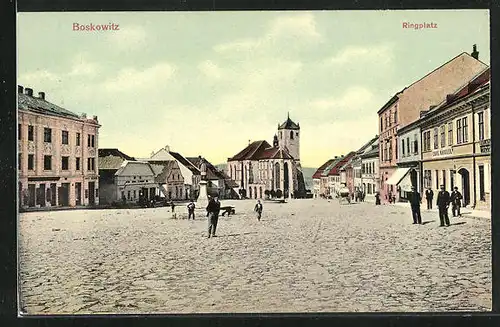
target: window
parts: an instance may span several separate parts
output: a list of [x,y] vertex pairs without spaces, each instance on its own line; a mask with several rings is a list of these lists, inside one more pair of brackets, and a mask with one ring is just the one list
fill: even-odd
[[396,139],[395,146],[395,151],[396,159],[398,159],[398,143]]
[[18,140],[21,140],[22,136],[22,128],[21,124],[18,124]]
[[413,148],[413,153],[416,154],[418,153],[418,135],[416,134],[414,135]]
[[434,149],[438,149],[438,129],[436,126],[434,129]]
[[34,139],[34,127],[31,125],[29,125],[28,128],[28,139],[29,141],[33,141]]
[[95,169],[95,158],[87,158],[87,170],[90,171],[94,171]]
[[462,123],[463,135],[462,139],[464,143],[467,143],[468,141],[468,121],[467,117],[463,117],[465,118],[462,118]]
[[130,200],[131,198],[131,193],[130,189],[127,193],[127,199]]
[[91,135],[91,147],[95,147],[95,135]]
[[[484,129],[484,112],[479,112],[478,115],[478,126],[479,140],[484,140],[485,136]],[[484,166],[483,169],[484,171]]]
[[384,118],[380,117],[380,131],[384,130],[383,129],[383,119]]
[[294,136],[293,131],[290,131],[290,139],[294,139]]
[[22,168],[22,155],[20,152],[18,155],[18,169],[21,170]]
[[44,170],[52,170],[51,156],[49,155],[45,155],[44,158]]
[[461,119],[458,119],[456,122],[457,129],[456,133],[457,137],[457,144],[461,144],[462,142],[462,134]]
[[450,187],[451,191],[453,189],[455,185],[454,181],[455,173],[457,173],[453,170],[450,170]]
[[423,147],[423,151],[430,151],[430,131],[427,131],[423,133],[423,143],[424,141]]
[[453,145],[453,124],[454,123],[450,122],[448,124],[448,145]]
[[405,144],[404,139],[401,140],[402,146],[401,148],[402,152],[402,157],[406,156],[405,155]]
[[133,190],[133,199],[136,199],[136,194],[137,196],[136,190]]
[[62,131],[62,144],[69,144],[69,135],[68,131]]
[[61,164],[62,170],[68,170],[69,168],[69,157],[65,156],[61,158],[63,159],[62,160]]
[[394,116],[394,124],[397,124],[397,106],[395,107]]
[[44,142],[49,143],[51,143],[51,139],[52,131],[50,128],[44,128]]
[[75,168],[78,172],[80,169],[80,159],[78,156],[76,159],[75,166]]
[[92,172],[93,171],[95,171],[95,158],[92,158],[91,163]]
[[446,140],[445,129],[445,125],[443,125],[440,127],[441,139],[441,147],[445,147],[446,145]]
[[80,133],[76,133],[76,146],[80,146],[81,144],[81,135]]
[[436,184],[435,182],[436,188],[437,189],[439,189],[439,171],[437,170],[435,170]]
[[28,154],[28,170],[34,170],[34,155],[32,154]]
[[408,155],[410,155],[410,150],[411,152],[410,147],[410,141],[409,137],[407,137],[406,141]]
[[388,161],[391,161],[392,159],[392,142],[388,141],[389,152],[388,157]]

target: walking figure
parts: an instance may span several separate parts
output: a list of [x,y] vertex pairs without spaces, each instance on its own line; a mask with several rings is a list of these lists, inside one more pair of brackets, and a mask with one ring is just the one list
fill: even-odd
[[193,221],[195,218],[194,212],[195,210],[195,205],[193,201],[192,199],[188,205],[187,204],[188,214],[188,221],[191,217],[192,215]]
[[208,224],[208,238],[213,237],[215,237],[216,230],[218,221],[218,217],[220,210],[220,203],[218,199],[218,196],[213,196],[215,197],[211,198],[206,209],[207,210]]
[[458,187],[454,187],[454,189],[452,193],[451,194],[450,198],[452,205],[452,211],[453,217],[459,216],[461,216],[460,209],[461,205],[462,195],[458,190]]
[[375,205],[381,205],[380,194],[379,192],[376,192],[375,197]]
[[258,200],[256,205],[255,206],[254,211],[256,212],[258,221],[260,221],[262,212],[263,211],[263,207],[260,200]]
[[422,224],[421,214],[420,210],[421,198],[419,191],[418,193],[413,185],[411,188],[411,192],[409,195],[409,200],[411,207],[413,220],[413,224]]
[[392,203],[393,198],[392,191],[390,191],[388,197],[390,198],[388,199],[390,204]]
[[441,190],[438,194],[437,199],[437,205],[439,210],[440,226],[441,227],[445,226],[450,226],[450,223],[448,215],[448,211],[450,200],[450,193],[445,190],[445,186],[441,184]]
[[175,206],[174,202],[172,202],[171,205],[171,211],[172,219],[176,219]]
[[434,194],[434,193],[431,188],[428,188],[425,193],[426,198],[427,202],[427,208],[428,210],[432,209],[432,202]]

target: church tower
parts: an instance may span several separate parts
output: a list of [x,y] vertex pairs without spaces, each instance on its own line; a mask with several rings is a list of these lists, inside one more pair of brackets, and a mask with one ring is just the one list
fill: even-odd
[[287,121],[278,126],[278,144],[280,148],[287,148],[289,153],[296,161],[300,161],[300,127],[298,123],[297,124],[291,120],[288,113]]

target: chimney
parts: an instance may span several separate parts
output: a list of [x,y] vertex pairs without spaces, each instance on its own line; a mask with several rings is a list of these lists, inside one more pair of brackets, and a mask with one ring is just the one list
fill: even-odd
[[18,86],[18,93],[22,94],[24,90],[23,86],[19,85]]
[[45,100],[45,92],[38,92],[39,96],[39,98]]
[[33,89],[29,88],[25,88],[25,94],[31,96],[33,96]]
[[165,151],[170,152],[170,148],[167,144],[164,148]]
[[471,56],[477,60],[478,60],[479,56],[479,52],[477,50],[476,44],[474,44],[473,47],[473,53],[472,51]]

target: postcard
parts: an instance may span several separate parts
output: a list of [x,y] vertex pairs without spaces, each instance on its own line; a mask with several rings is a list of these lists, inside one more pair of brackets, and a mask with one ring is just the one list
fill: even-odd
[[55,314],[330,313],[351,312],[475,312],[492,310],[490,63],[489,10],[448,10],[296,11],[106,12],[19,12],[17,17],[18,219],[18,306],[20,316]]

